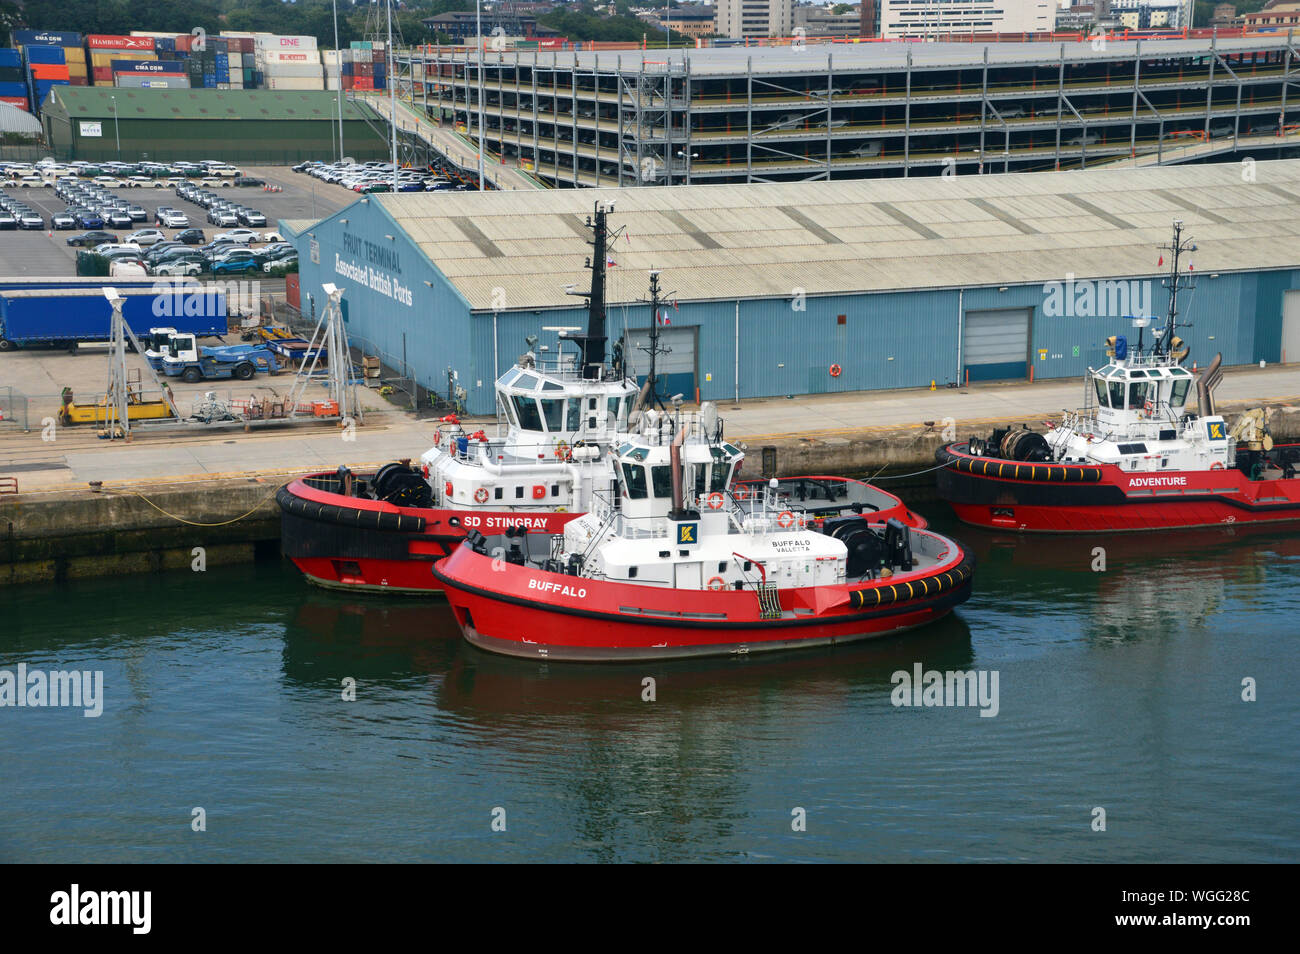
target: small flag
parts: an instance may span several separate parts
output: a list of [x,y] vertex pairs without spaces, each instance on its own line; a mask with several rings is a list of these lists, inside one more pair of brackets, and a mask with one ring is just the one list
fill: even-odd
[[673,307],[675,311],[679,310],[678,306],[678,302],[675,298],[672,302]]
[[607,267],[616,267],[617,263],[613,260],[611,256],[607,256]]
[[1164,266],[1163,265],[1163,256],[1162,254],[1159,258],[1158,263],[1158,267]]
[[1189,273],[1190,272],[1194,271],[1194,263],[1189,262],[1188,269]]

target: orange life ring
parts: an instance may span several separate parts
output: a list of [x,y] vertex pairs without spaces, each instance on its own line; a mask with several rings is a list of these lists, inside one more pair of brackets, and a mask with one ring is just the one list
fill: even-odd
[[842,372],[841,366],[837,363],[830,365],[829,370],[830,377],[839,377]]
[[715,576],[709,579],[707,586],[710,591],[720,591],[726,589],[726,582],[721,576]]
[[707,503],[709,509],[716,510],[720,509],[724,503],[724,498],[721,493],[716,491],[708,494]]
[[1218,470],[1224,470],[1224,465],[1220,462],[1214,462],[1209,469],[1213,471]]
[[486,487],[479,487],[475,492],[474,497],[475,501],[481,504],[487,502],[489,498],[489,493]]
[[787,510],[782,512],[778,518],[778,525],[784,528],[788,528],[794,525],[795,518],[792,512]]

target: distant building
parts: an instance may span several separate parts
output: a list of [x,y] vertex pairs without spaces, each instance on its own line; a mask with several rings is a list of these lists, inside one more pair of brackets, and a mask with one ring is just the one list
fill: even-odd
[[1180,30],[1189,24],[1190,6],[1186,0],[1111,0],[1110,4],[1111,10],[1118,20],[1121,28],[1132,30],[1165,29]]
[[793,0],[715,0],[715,35],[735,39],[766,37],[785,37],[793,34]]
[[859,10],[860,16],[860,37],[875,37],[879,35],[879,8],[876,0],[862,0]]
[[856,9],[844,14],[834,14],[829,7],[803,4],[794,8],[793,17],[793,26],[795,31],[802,29],[807,37],[837,37],[858,36],[860,32],[860,11]]
[[1234,4],[1221,3],[1214,6],[1210,22],[1210,26],[1233,26],[1237,20],[1237,10]]
[[921,38],[970,34],[1051,32],[1055,22],[1055,3],[1051,0],[880,0],[880,36],[887,38]]
[[713,7],[702,4],[676,4],[668,7],[654,9],[638,14],[649,23],[660,28],[668,27],[673,31],[692,38],[713,36],[715,28],[715,16]]
[[1266,28],[1274,29],[1282,27],[1293,27],[1300,26],[1300,0],[1271,0],[1261,10],[1244,15],[1244,23],[1247,29]]
[[[491,36],[498,31],[512,37],[536,38],[557,36],[557,31],[538,25],[536,15],[524,12],[521,7],[546,7],[546,13],[550,8],[549,4],[515,4],[510,14],[485,11],[482,16],[482,27],[484,35]],[[421,22],[427,30],[448,34],[454,42],[461,42],[471,40],[478,35],[478,20],[474,11],[462,12],[456,11],[425,18]]]

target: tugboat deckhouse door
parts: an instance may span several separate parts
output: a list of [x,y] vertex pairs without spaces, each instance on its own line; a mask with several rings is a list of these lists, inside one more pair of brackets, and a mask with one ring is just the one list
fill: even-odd
[[[666,401],[676,394],[682,394],[686,401],[694,401],[697,384],[696,367],[696,326],[665,326],[660,328],[659,341],[660,349],[671,349],[659,355],[656,364],[656,373],[659,380],[658,392]],[[626,334],[624,353],[629,364],[636,372],[638,384],[643,383],[649,367],[649,355],[644,349],[649,348],[649,329],[629,329]]]
[[971,381],[1023,378],[1028,377],[1031,309],[1027,308],[965,311],[962,352],[963,374],[968,370]]

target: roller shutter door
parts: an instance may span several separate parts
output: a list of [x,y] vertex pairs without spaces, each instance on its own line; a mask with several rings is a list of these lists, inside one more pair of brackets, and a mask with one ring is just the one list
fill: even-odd
[[[680,393],[688,401],[695,400],[696,378],[696,328],[692,326],[678,327],[661,327],[659,339],[661,349],[669,349],[667,354],[660,353],[657,360],[656,373],[659,379],[658,393],[666,399]],[[643,349],[649,349],[649,330],[629,330],[625,344],[625,355],[630,367],[636,370],[638,383],[644,382],[649,366],[649,356]]]
[[965,312],[963,340],[963,364],[971,381],[1027,378],[1031,310],[1026,308]]

